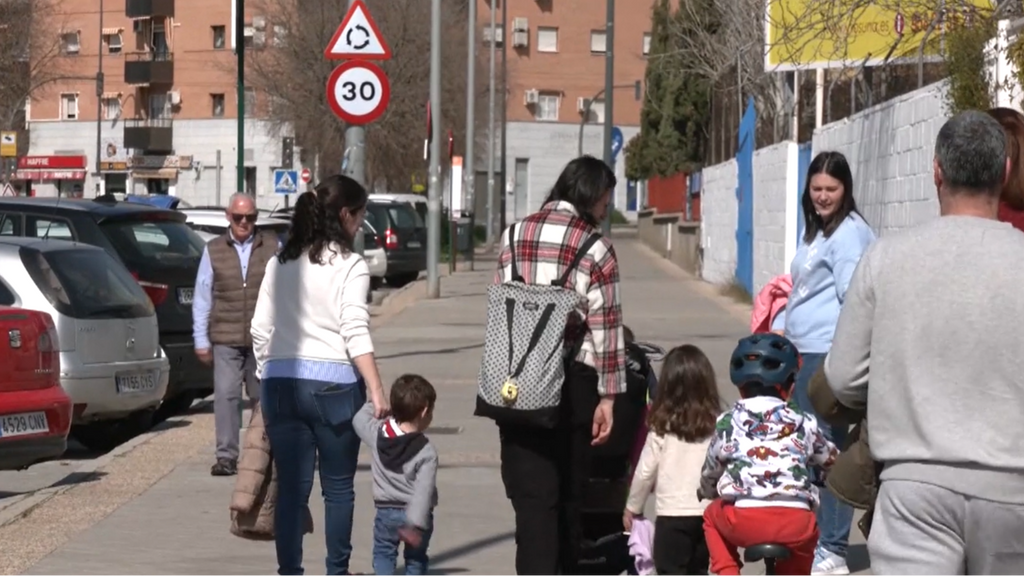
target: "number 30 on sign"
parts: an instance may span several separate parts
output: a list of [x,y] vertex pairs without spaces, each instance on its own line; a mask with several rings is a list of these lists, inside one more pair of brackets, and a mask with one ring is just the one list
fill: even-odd
[[372,122],[381,116],[389,103],[390,95],[389,81],[383,71],[375,64],[363,61],[348,61],[335,68],[328,80],[326,88],[328,102],[333,112],[347,124],[362,125]]

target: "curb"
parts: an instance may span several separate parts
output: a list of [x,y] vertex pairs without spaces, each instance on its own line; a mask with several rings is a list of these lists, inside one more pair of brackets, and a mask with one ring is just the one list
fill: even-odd
[[379,306],[377,315],[371,318],[371,324],[380,325],[393,317],[414,303],[426,297],[426,279],[418,279],[386,295]]
[[[116,458],[123,456],[167,431],[173,429],[164,421],[147,432],[118,446],[106,454],[94,459],[86,461],[68,472],[65,478],[75,474],[85,475],[82,481],[89,480]],[[53,485],[19,497],[15,497],[15,501],[0,509],[0,528],[12,523],[26,516],[39,506],[77,486],[82,482],[57,486]]]

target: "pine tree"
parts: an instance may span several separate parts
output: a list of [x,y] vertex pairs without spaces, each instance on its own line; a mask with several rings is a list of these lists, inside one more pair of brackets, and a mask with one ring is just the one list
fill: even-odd
[[644,82],[645,90],[643,104],[640,116],[640,132],[630,140],[625,149],[626,159],[626,173],[628,178],[636,180],[646,179],[655,175],[657,162],[654,157],[657,153],[658,132],[662,125],[662,115],[660,107],[665,95],[666,71],[666,60],[670,60],[670,52],[672,44],[669,22],[671,15],[670,0],[658,0],[652,11],[651,40]]

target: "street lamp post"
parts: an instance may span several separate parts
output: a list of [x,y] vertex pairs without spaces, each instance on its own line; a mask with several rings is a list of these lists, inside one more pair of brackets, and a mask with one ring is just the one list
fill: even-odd
[[95,172],[96,176],[95,193],[97,197],[101,195],[102,181],[101,170],[102,134],[102,116],[104,85],[103,60],[104,37],[103,33],[104,19],[104,0],[99,0],[99,20],[98,63],[96,78],[96,94],[97,98],[96,113],[95,163]]
[[[614,171],[614,164],[611,147],[612,139],[614,108],[614,34],[615,0],[606,0],[606,43],[605,76],[605,104],[603,134],[603,159],[610,169]],[[609,237],[611,229],[611,216],[609,211],[602,224],[603,233]]]

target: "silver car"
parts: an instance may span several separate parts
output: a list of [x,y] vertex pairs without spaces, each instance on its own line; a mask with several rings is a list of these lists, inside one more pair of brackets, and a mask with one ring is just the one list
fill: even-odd
[[74,404],[72,436],[91,449],[106,450],[148,427],[155,409],[166,392],[170,367],[159,343],[157,319],[153,303],[125,267],[101,248],[68,241],[0,236],[0,304],[48,312],[54,318],[60,349],[60,383]]

